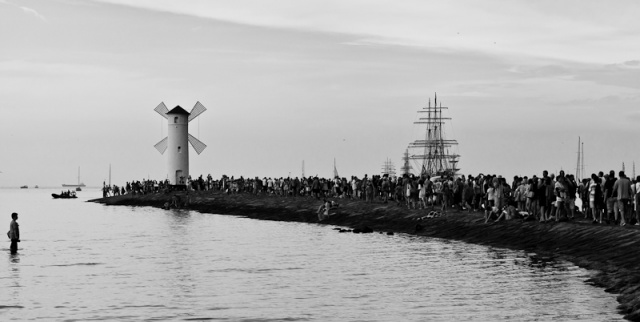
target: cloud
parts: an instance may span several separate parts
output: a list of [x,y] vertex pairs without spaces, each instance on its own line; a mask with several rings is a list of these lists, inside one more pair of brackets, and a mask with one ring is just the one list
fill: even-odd
[[[636,41],[640,25],[628,14],[640,9],[639,5],[631,0],[620,6],[596,3],[588,5],[573,0],[568,4],[556,4],[552,2],[532,3],[525,1],[512,1],[508,2],[488,0],[479,5],[473,2],[464,3],[410,0],[395,2],[388,0],[355,0],[351,1],[327,0],[322,1],[310,0],[301,5],[297,0],[246,0],[222,1],[191,0],[178,2],[169,0],[94,0],[121,5],[258,26],[348,34],[368,38],[376,43],[427,48],[435,47],[488,53],[501,56],[512,55],[554,58],[572,61],[607,63],[630,60],[640,49]],[[360,42],[350,44],[365,45]]]
[[46,18],[37,11],[35,9],[27,7],[17,5],[8,1],[4,0],[0,0],[0,4],[3,4],[9,6],[15,7],[21,9],[25,14],[30,15],[44,22],[47,22]]
[[20,6],[19,8],[23,10],[26,14],[34,16],[44,22],[46,22],[47,21],[44,16],[39,13],[35,10],[31,8],[27,7]]
[[115,70],[104,66],[73,63],[55,63],[20,60],[7,60],[5,61],[0,61],[0,72],[2,72],[0,79],[14,79],[24,77],[29,78],[34,77],[42,79],[46,77],[67,78],[77,78],[86,79],[90,77],[97,78],[113,77],[114,78],[134,78],[141,77],[141,74],[135,72]]

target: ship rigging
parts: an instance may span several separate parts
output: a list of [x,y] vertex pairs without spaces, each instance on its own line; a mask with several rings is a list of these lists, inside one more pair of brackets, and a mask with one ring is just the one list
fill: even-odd
[[416,165],[415,169],[420,169],[420,175],[439,176],[455,176],[460,169],[457,166],[460,155],[455,152],[458,144],[456,140],[446,138],[444,128],[445,122],[452,119],[448,117],[443,117],[442,111],[448,109],[448,107],[443,107],[441,103],[438,106],[437,93],[434,98],[434,103],[432,107],[430,98],[427,106],[418,111],[420,117],[414,124],[427,127],[424,132],[424,139],[419,139],[409,144],[408,149],[413,152],[409,157]]

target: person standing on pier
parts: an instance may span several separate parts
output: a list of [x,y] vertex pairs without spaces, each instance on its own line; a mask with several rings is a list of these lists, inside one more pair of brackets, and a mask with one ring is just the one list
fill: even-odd
[[615,175],[615,171],[610,169],[609,176],[605,175],[605,180],[603,188],[604,193],[604,197],[606,205],[606,214],[607,218],[606,221],[608,225],[615,212],[613,208],[617,207],[617,191],[613,189],[616,180]]
[[620,226],[625,226],[626,222],[627,210],[630,209],[629,204],[631,197],[631,182],[625,175],[624,171],[619,171],[619,178],[615,182],[613,186],[613,191],[617,192],[617,206],[614,211],[614,217],[617,222],[618,220],[618,213],[620,213]]
[[634,186],[635,188],[634,201],[635,199],[635,215],[636,221],[635,225],[636,225],[640,226],[640,176],[636,176],[636,182]]
[[567,188],[566,183],[566,179],[562,170],[561,170],[554,185],[554,190],[556,199],[555,202],[555,220],[556,222],[560,221],[562,215],[567,220],[568,214],[566,204]]
[[12,216],[12,220],[10,224],[10,229],[8,233],[8,237],[11,239],[10,250],[11,254],[16,254],[17,252],[17,243],[20,242],[19,226],[17,222],[18,218],[18,214],[16,213],[12,213],[11,218]]

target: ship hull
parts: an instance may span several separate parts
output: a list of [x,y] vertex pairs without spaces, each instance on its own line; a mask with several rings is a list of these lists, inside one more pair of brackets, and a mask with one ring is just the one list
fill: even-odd
[[85,184],[81,183],[82,184],[62,184],[62,187],[76,188],[77,187],[85,187]]

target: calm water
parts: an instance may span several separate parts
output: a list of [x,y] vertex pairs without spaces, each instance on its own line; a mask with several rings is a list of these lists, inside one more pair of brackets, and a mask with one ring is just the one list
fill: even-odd
[[584,282],[593,273],[564,262],[551,262],[544,266],[532,263],[528,253],[450,241],[402,235],[389,236],[378,234],[359,235],[338,233],[327,226],[263,221],[185,211],[168,211],[146,208],[108,207],[83,201],[100,196],[97,190],[80,192],[79,200],[52,200],[48,189],[0,189],[0,224],[8,230],[11,211],[19,212],[22,237],[18,256],[9,255],[7,239],[0,248],[0,320],[44,320],[48,321],[127,320],[312,321],[614,321],[623,319],[616,312],[616,297]]

